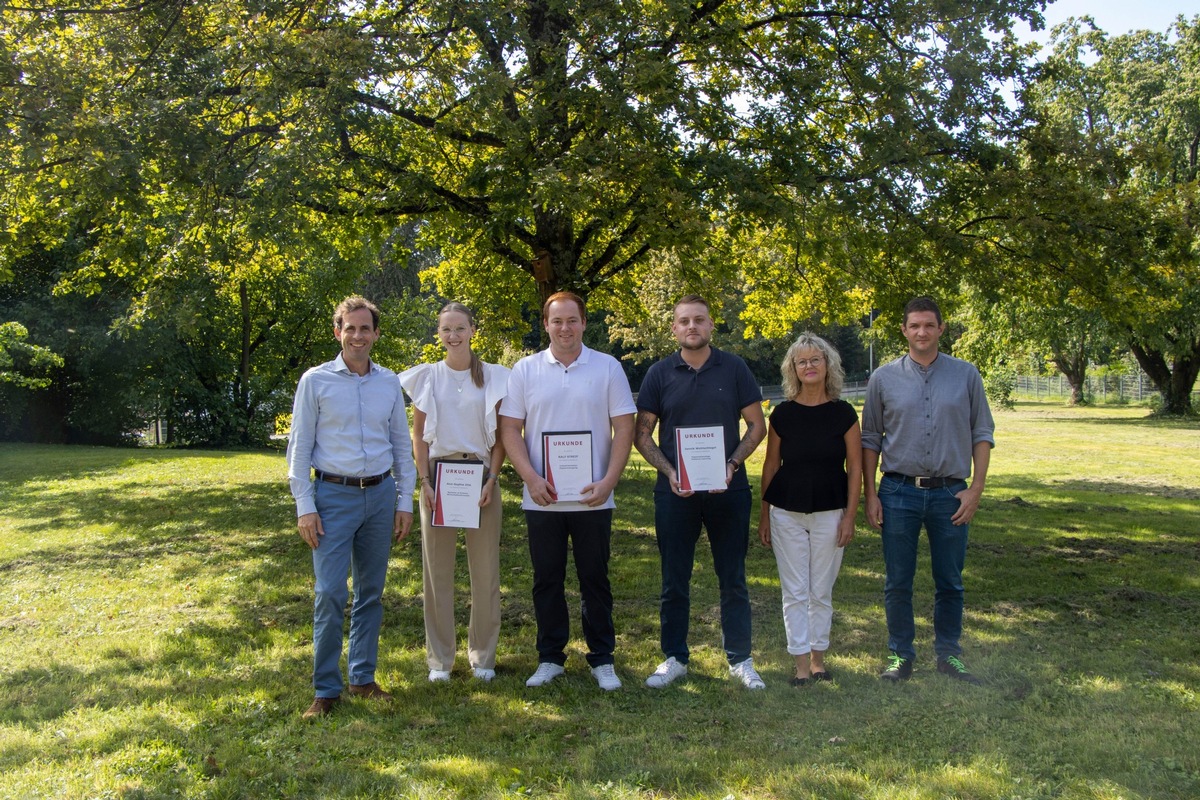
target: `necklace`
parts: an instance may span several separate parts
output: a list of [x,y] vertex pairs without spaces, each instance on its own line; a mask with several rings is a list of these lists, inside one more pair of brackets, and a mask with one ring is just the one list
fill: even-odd
[[447,366],[447,370],[454,381],[456,385],[458,393],[462,393],[466,381],[470,374],[468,369],[460,380],[455,374],[456,371]]

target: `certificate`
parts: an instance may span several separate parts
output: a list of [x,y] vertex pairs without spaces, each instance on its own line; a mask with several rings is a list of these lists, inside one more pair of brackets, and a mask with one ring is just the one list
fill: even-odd
[[590,431],[544,432],[542,436],[542,452],[545,478],[555,490],[558,503],[583,500],[582,488],[593,482],[592,447],[592,435]]
[[682,491],[726,490],[726,464],[724,434],[724,426],[712,426],[682,426],[675,429],[676,462],[679,483]]
[[436,465],[434,488],[434,503],[432,525],[442,527],[478,528],[480,521],[480,509],[478,504],[481,497],[485,467],[481,462],[438,461]]

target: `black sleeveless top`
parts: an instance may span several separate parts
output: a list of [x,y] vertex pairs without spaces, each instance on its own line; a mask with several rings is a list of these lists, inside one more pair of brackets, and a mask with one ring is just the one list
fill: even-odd
[[785,401],[772,411],[769,423],[781,440],[781,465],[763,496],[764,500],[771,505],[789,511],[803,513],[841,509],[847,506],[847,486],[845,434],[858,419],[856,410],[845,400],[836,400],[817,406],[805,406],[793,401]]

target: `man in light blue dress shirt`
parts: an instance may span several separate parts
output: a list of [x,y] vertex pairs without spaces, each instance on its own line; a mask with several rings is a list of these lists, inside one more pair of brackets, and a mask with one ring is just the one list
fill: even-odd
[[295,396],[287,456],[289,485],[296,502],[299,534],[312,551],[315,580],[313,703],[303,715],[305,719],[327,715],[340,699],[343,683],[339,665],[342,648],[344,608],[348,597],[347,574],[351,574],[354,588],[348,656],[349,694],[375,700],[392,699],[375,681],[379,634],[382,620],[382,598],[391,543],[406,537],[412,525],[412,499],[416,475],[403,396],[397,374],[370,361],[371,348],[380,336],[378,308],[360,296],[343,299],[333,314],[334,335],[343,348],[336,359],[307,370],[300,380]]

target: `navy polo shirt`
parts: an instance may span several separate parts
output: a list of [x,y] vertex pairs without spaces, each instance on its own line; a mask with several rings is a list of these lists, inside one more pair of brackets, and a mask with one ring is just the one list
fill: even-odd
[[[740,357],[712,347],[708,360],[698,369],[694,369],[685,362],[678,351],[652,365],[642,383],[637,399],[637,410],[655,414],[658,418],[658,444],[668,462],[677,467],[674,440],[676,427],[698,425],[724,427],[725,458],[730,458],[741,439],[741,412],[746,406],[763,401],[761,391],[750,369]],[[729,489],[749,488],[745,469],[739,469],[734,475]],[[660,472],[655,490],[669,492],[670,486],[666,476]]]

